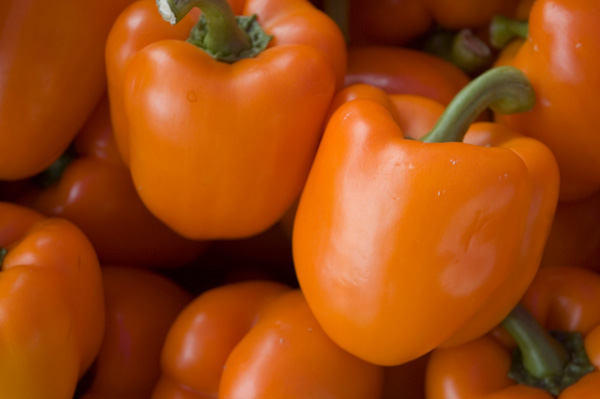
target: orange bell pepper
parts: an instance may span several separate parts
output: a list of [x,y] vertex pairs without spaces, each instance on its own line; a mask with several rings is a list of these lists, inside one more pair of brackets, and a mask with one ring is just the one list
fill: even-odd
[[134,2],[120,14],[113,25],[106,42],[106,71],[108,82],[109,101],[112,124],[118,148],[124,162],[129,165],[129,130],[124,108],[123,92],[124,88],[124,72],[129,59],[136,53],[153,42],[172,39],[185,40],[196,21],[198,16],[193,13],[189,14],[177,24],[173,25],[165,23],[156,8],[156,2],[152,0],[143,0]]
[[[519,348],[517,356],[511,356],[511,350],[515,345],[497,339],[491,334],[454,348],[435,349],[430,356],[426,378],[426,399],[506,398],[525,399],[568,399],[597,398],[600,392],[600,276],[592,271],[586,269],[568,266],[548,266],[540,270],[520,303],[538,320],[534,322],[524,317],[521,312],[512,315],[502,324],[514,335]],[[554,331],[550,338],[547,331]],[[555,339],[562,336],[569,339]],[[576,352],[573,348],[582,349]]]
[[308,303],[325,332],[342,347],[360,358],[381,365],[400,364],[416,358],[441,345],[458,344],[482,335],[503,319],[518,301],[536,272],[556,205],[558,189],[558,173],[555,159],[543,144],[492,123],[476,124],[461,142],[435,142],[461,140],[468,126],[490,102],[507,100],[511,113],[533,105],[533,93],[524,76],[514,68],[504,66],[483,74],[464,89],[449,106],[432,131],[419,140],[405,140],[389,109],[374,101],[357,99],[341,105],[330,119],[300,200],[293,228],[293,252],[298,280]]
[[[213,39],[237,25],[224,23],[236,14],[257,16],[255,21],[272,37],[265,49],[255,56],[230,63],[216,60],[205,51],[181,40],[158,40],[131,54],[117,74],[122,86],[109,96],[121,96],[126,122],[124,132],[114,127],[119,143],[128,142],[122,149],[129,166],[137,190],[149,210],[165,223],[183,236],[194,239],[239,238],[256,234],[275,224],[300,193],[319,141],[326,112],[336,87],[341,87],[346,61],[346,52],[342,34],[332,20],[305,0],[269,1],[248,0],[232,10],[225,1],[213,1],[224,17],[212,16],[215,7],[208,5],[207,24],[215,33]],[[172,12],[182,16],[196,3],[178,2]],[[143,29],[153,29],[153,21],[138,21],[137,26],[151,25]],[[212,27],[213,21],[222,21],[226,26]],[[238,45],[245,46],[243,33]],[[128,37],[121,37],[124,47]],[[116,33],[124,29],[116,26]],[[198,29],[203,25],[200,19]]]
[[353,46],[348,48],[348,63],[345,81],[346,86],[358,83],[364,83],[379,87],[391,94],[413,94],[431,98],[446,105],[471,80],[462,70],[445,60],[427,53],[409,48],[386,46]]
[[74,142],[72,159],[68,162],[52,184],[35,195],[27,194],[32,207],[47,215],[66,218],[76,224],[90,240],[103,264],[113,263],[159,268],[166,268],[183,265],[197,258],[207,247],[207,242],[189,240],[182,237],[166,226],[149,212],[141,200],[134,187],[128,168],[123,163],[118,154],[110,121],[107,98],[100,103]]
[[66,149],[102,95],[106,84],[104,64],[104,46],[111,26],[118,14],[131,0],[86,1],[76,0],[63,0],[56,2],[33,0],[20,1],[5,0],[0,8],[0,24],[2,32],[0,45],[0,180],[14,180],[29,177],[42,171],[55,161]]
[[552,150],[558,161],[561,177],[561,192],[560,197],[563,201],[581,199],[592,194],[600,189],[600,137],[597,133],[600,117],[593,99],[600,84],[600,77],[597,72],[600,67],[600,44],[597,39],[600,33],[600,10],[596,0],[541,0],[535,2],[531,9],[529,20],[529,34],[510,64],[520,69],[529,77],[538,97],[537,104],[531,111],[520,115],[498,116],[499,121],[543,142]]
[[192,299],[191,295],[175,283],[159,274],[146,270],[114,266],[103,266],[102,273],[106,306],[106,327],[103,343],[91,374],[91,384],[80,399],[148,399],[160,374],[160,354],[168,330],[179,313]]
[[256,280],[225,285],[204,292],[183,310],[170,329],[162,352],[162,375],[152,395],[152,399],[203,399],[220,397],[233,399],[264,398],[322,398],[326,397],[350,399],[360,398],[371,399],[380,397],[383,380],[383,368],[363,361],[342,350],[325,335],[312,315],[301,293],[279,283]]
[[[332,101],[328,115],[328,120],[334,111],[344,103],[358,98],[371,100],[379,103],[388,109],[392,117],[401,129],[406,137],[418,139],[434,127],[435,124],[444,111],[444,105],[432,99],[418,95],[408,94],[386,94],[383,90],[371,85],[362,83],[356,83],[348,86],[340,90],[336,95]],[[293,225],[297,206],[297,202],[294,207],[290,208],[280,221],[280,225],[289,236],[292,237]]]
[[0,321],[2,336],[0,346],[0,397],[25,399],[54,398],[68,398],[73,396],[78,379],[84,374],[98,353],[103,338],[105,315],[101,276],[98,260],[90,243],[77,227],[66,220],[57,218],[46,218],[37,212],[21,206],[3,202],[0,206],[0,247],[2,252],[0,287]]

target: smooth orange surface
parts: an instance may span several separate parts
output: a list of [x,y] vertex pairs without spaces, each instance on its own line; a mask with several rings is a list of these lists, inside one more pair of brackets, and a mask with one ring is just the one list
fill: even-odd
[[[596,370],[586,375],[573,385],[567,388],[559,395],[557,399],[595,399],[600,397],[600,309],[600,276],[595,272],[581,268],[569,266],[550,266],[540,269],[521,302],[547,330],[578,331],[584,335],[586,352]],[[540,389],[517,384],[506,376],[510,367],[510,350],[488,335],[454,348],[435,349],[431,354],[426,377],[426,399],[511,398],[536,399],[554,398],[550,394]]]
[[348,66],[344,84],[366,83],[383,89],[390,94],[415,94],[433,99],[445,105],[449,103],[454,97],[469,81],[468,76],[457,67],[441,58],[413,49],[389,46],[351,46],[348,50]]
[[85,1],[79,0],[64,0],[53,2],[34,0],[19,1],[5,0],[0,8],[0,24],[2,32],[0,46],[0,180],[14,180],[32,176],[48,167],[68,146],[100,98],[106,86],[104,63],[104,45],[110,29],[119,12],[129,4],[131,0]]
[[74,143],[76,157],[66,168],[59,181],[37,194],[32,204],[34,208],[50,216],[63,217],[75,223],[91,241],[102,264],[113,263],[160,268],[180,266],[189,262],[198,257],[207,247],[207,242],[189,240],[182,237],[152,215],[142,202],[136,191],[128,169],[119,158],[114,138],[106,98],[97,107]]
[[[194,46],[181,40],[160,40],[148,45],[121,59],[115,83],[122,88],[110,93],[111,99],[122,94],[124,112],[126,129],[122,130],[116,120],[115,133],[124,158],[129,164],[136,189],[151,212],[181,235],[192,239],[239,238],[256,234],[275,224],[299,195],[320,138],[327,108],[336,87],[341,86],[346,63],[346,50],[341,33],[332,20],[304,0],[289,0],[282,2],[246,1],[241,14],[256,14],[263,28],[274,37],[268,48],[257,57],[227,64],[216,61]],[[126,43],[129,37],[118,22],[113,30],[115,43]],[[111,56],[110,38],[106,57]]]
[[172,326],[166,339],[162,354],[162,375],[152,396],[153,399],[176,398],[188,391],[191,398],[215,397],[217,395],[224,366],[231,351],[256,322],[256,317],[265,306],[290,288],[286,286],[272,281],[258,283],[242,283],[225,286],[205,292],[191,302],[181,313]]
[[148,399],[160,374],[160,355],[166,335],[171,325],[179,313],[192,299],[189,293],[172,281],[156,273],[146,270],[115,266],[102,266],[102,274],[106,305],[106,328],[101,349],[97,358],[91,386],[80,399]]
[[0,247],[7,249],[0,276],[0,354],[0,397],[27,399],[72,397],[78,380],[88,368],[99,351],[104,331],[105,315],[101,275],[98,261],[91,245],[84,235],[71,223],[63,219],[47,218],[27,208],[8,203],[0,203]]
[[597,133],[597,127],[600,123],[600,115],[597,111],[596,97],[600,82],[600,43],[597,39],[600,33],[600,9],[596,0],[538,0],[532,7],[529,20],[529,36],[513,59],[512,65],[522,70],[528,77],[536,93],[538,103],[531,111],[523,114],[498,117],[500,121],[527,135],[538,139],[546,144],[556,156],[561,174],[561,200],[576,200],[590,195],[600,189],[600,137]]
[[108,81],[108,89],[110,100],[110,110],[115,137],[121,156],[127,165],[129,161],[129,130],[127,117],[125,113],[123,95],[124,87],[123,74],[128,61],[136,53],[146,46],[156,41],[167,39],[186,40],[197,18],[197,13],[190,13],[177,24],[171,25],[162,19],[157,9],[156,2],[152,0],[142,0],[134,2],[121,13],[115,21],[108,36],[105,47],[106,59],[106,73]]
[[337,346],[322,330],[312,314],[300,290],[294,290],[281,296],[260,315],[256,324],[244,337],[233,350],[227,360],[219,388],[219,399],[250,399],[282,397],[293,399],[314,398],[324,397],[352,399],[371,399],[381,396],[383,377],[382,368],[360,360]]
[[250,281],[221,286],[201,294],[180,314],[170,331],[163,350],[162,377],[152,395],[152,399],[195,398],[250,399],[283,397],[288,398],[313,398],[326,397],[351,399],[358,398],[372,399],[381,396],[384,369],[360,360],[340,348],[325,335],[312,315],[301,293],[278,283],[261,281]]
[[418,357],[449,340],[455,343],[484,334],[503,319],[517,302],[531,280],[541,257],[542,246],[549,229],[558,191],[557,168],[550,151],[538,142],[492,124],[473,124],[481,130],[468,133],[464,143],[423,143],[413,140],[406,140],[392,113],[379,102],[359,98],[341,105],[330,119],[298,207],[293,229],[293,247],[297,276],[308,303],[327,334],[343,348],[363,359],[382,365],[400,364]]
[[530,176],[532,191],[526,227],[520,245],[519,255],[506,277],[489,296],[485,303],[477,313],[451,338],[443,344],[448,346],[466,342],[484,334],[494,325],[499,323],[519,301],[538,270],[551,227],[557,204],[559,188],[559,174],[555,158],[548,148],[538,141],[521,135],[498,124],[490,123],[473,123],[462,142],[483,146],[499,146],[508,148],[520,157],[527,166]]

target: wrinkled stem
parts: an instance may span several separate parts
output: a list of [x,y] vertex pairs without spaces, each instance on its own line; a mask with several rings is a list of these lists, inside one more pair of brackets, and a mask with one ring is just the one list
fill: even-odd
[[504,114],[529,111],[535,105],[535,94],[528,79],[519,69],[509,66],[500,66],[488,70],[473,80],[456,95],[431,131],[420,140],[424,142],[461,142],[471,124],[486,108],[491,107],[495,112]]
[[157,0],[157,6],[162,17],[167,21],[172,24],[179,22],[192,8],[197,7],[201,9],[206,22],[206,33],[203,37],[203,48],[212,53],[239,54],[251,48],[251,42],[247,34],[239,27],[232,9],[227,0]]
[[504,16],[494,16],[489,26],[490,44],[497,49],[503,49],[509,42],[518,37],[519,38],[526,39],[528,35],[528,21],[512,19]]

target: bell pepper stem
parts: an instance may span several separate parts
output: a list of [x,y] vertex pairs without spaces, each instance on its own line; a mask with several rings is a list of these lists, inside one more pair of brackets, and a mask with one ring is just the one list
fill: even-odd
[[197,7],[201,9],[206,21],[206,33],[203,38],[203,47],[210,52],[217,53],[238,54],[248,50],[252,45],[247,33],[242,30],[238,25],[233,11],[227,0],[157,0],[157,7],[163,19],[172,24],[179,22],[192,8]]
[[518,383],[543,389],[555,397],[559,397],[562,391],[574,384],[587,374],[596,370],[587,354],[583,336],[580,332],[557,331],[546,331],[523,306],[517,305],[501,324],[516,341],[517,347],[513,353],[513,358],[508,377],[514,380]]
[[484,70],[489,68],[493,61],[493,55],[491,50],[487,44],[470,29],[462,29],[453,37],[451,48],[451,54],[452,62],[470,75],[476,74]]
[[528,35],[528,21],[512,19],[504,16],[500,15],[493,17],[489,27],[489,39],[492,46],[497,49],[502,49],[511,41],[516,38],[526,39]]
[[461,142],[472,122],[488,107],[492,108],[495,112],[503,114],[523,112],[532,109],[535,103],[535,93],[527,77],[517,68],[510,66],[499,66],[488,70],[473,80],[459,92],[449,104],[436,124],[428,134],[421,138],[422,142],[432,143],[437,142]]
[[565,347],[550,335],[532,316],[523,306],[517,305],[507,317],[502,321],[502,325],[510,334],[516,342],[521,353],[523,361],[523,365],[530,374],[538,378],[542,378],[556,376],[561,374],[569,360],[569,355]]

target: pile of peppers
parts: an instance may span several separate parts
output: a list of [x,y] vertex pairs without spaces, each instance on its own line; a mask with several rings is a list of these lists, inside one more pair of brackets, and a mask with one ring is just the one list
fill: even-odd
[[458,3],[448,0],[68,0],[55,2],[7,0],[0,8],[0,398],[31,399],[600,399],[600,106],[594,94],[600,89],[600,7],[597,0],[466,0]]

